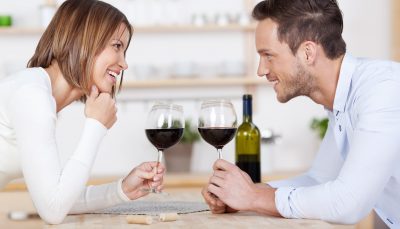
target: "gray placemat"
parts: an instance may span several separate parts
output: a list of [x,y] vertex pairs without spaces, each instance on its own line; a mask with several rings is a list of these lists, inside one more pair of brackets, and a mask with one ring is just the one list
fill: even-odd
[[133,215],[158,215],[162,213],[174,212],[180,214],[185,214],[199,212],[208,211],[209,207],[205,203],[199,202],[175,201],[134,201],[118,205],[98,211],[93,212],[93,214],[110,214]]

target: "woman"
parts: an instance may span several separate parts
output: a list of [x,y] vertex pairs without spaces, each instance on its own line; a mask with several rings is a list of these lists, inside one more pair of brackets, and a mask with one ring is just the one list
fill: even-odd
[[[116,79],[128,67],[125,60],[125,54],[132,35],[132,28],[126,17],[117,9],[103,2],[94,0],[67,0],[62,4],[41,38],[34,54],[28,64],[28,68],[5,79],[0,82],[0,188],[4,187],[10,180],[23,176],[35,206],[42,219],[51,224],[58,224],[69,214],[83,213],[107,207],[141,197],[147,194],[143,189],[152,186],[161,189],[164,168],[161,164],[157,169],[157,162],[144,163],[135,168],[125,178],[113,183],[95,186],[85,187],[100,142],[107,131],[116,121],[116,108],[114,99]],[[55,129],[57,113],[75,100],[85,101],[85,124],[78,146],[66,164],[62,167],[59,160],[55,137]]]

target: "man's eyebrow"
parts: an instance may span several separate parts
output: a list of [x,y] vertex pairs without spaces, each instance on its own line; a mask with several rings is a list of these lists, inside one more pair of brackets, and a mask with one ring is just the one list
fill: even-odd
[[269,49],[258,49],[257,52],[260,53],[271,52],[271,50]]

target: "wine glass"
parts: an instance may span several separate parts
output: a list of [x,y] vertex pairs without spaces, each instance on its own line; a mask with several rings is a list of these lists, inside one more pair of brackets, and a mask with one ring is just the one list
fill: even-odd
[[237,127],[237,118],[235,110],[231,102],[227,100],[209,100],[202,102],[200,114],[198,122],[198,130],[203,139],[208,143],[214,146],[217,150],[219,159],[222,159],[222,149],[226,144],[232,140],[235,135]]
[[[182,106],[173,104],[155,104],[150,111],[147,119],[145,132],[148,139],[158,150],[157,170],[158,172],[158,166],[162,161],[163,154],[163,150],[168,148],[174,145],[179,142],[183,135],[184,126],[185,124]],[[157,193],[154,187],[146,191],[153,193]]]

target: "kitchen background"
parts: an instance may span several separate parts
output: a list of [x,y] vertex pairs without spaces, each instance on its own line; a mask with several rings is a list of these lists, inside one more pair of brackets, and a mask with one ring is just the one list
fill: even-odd
[[[325,117],[325,111],[322,107],[303,97],[297,98],[285,104],[278,103],[272,87],[267,83],[265,78],[258,78],[255,73],[258,59],[254,46],[254,27],[249,17],[250,10],[257,1],[242,0],[106,0],[110,3],[122,10],[134,25],[136,31],[127,54],[128,69],[125,74],[126,86],[118,96],[118,121],[108,133],[101,146],[93,170],[93,176],[122,176],[143,161],[156,160],[157,154],[155,149],[145,137],[144,128],[147,113],[154,101],[169,101],[183,105],[186,118],[196,126],[201,100],[207,98],[229,98],[235,106],[239,123],[242,119],[241,95],[250,91],[254,96],[254,109],[253,120],[267,138],[272,134],[281,136],[274,143],[262,143],[262,173],[281,171],[301,171],[307,169],[310,165],[320,142],[317,133],[311,130],[310,125],[312,119]],[[0,28],[0,79],[24,67],[33,53],[45,25],[47,24],[55,8],[52,4],[59,4],[63,1],[23,0],[0,0],[0,15],[12,15],[13,23],[11,28]],[[389,59],[393,58],[392,4],[397,0],[338,0],[344,15],[344,37],[351,55]],[[75,148],[79,139],[84,119],[83,110],[84,104],[76,103],[59,113],[57,136],[61,156],[64,162]],[[213,161],[217,158],[216,150],[202,140],[195,143],[191,163],[191,172],[207,172],[211,171]],[[234,140],[224,148],[223,158],[234,163]]]

